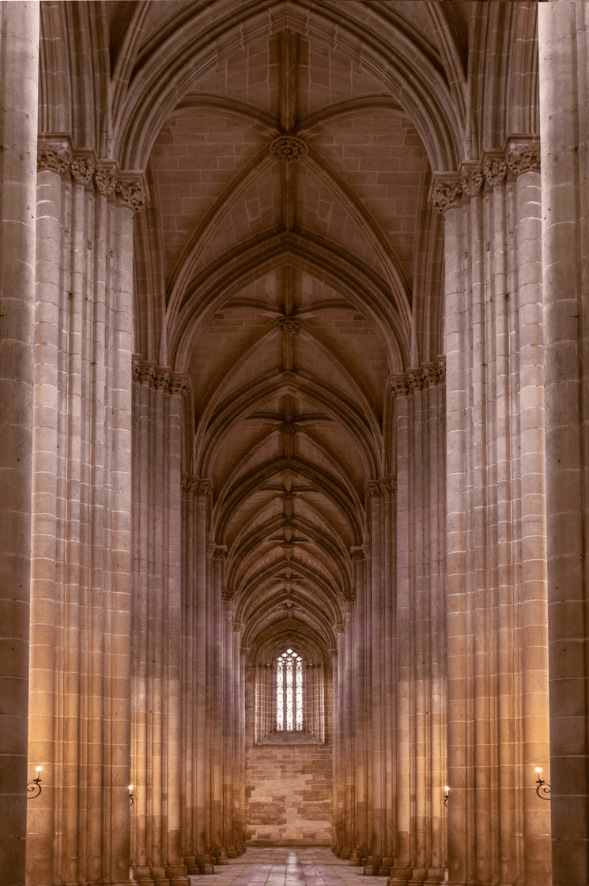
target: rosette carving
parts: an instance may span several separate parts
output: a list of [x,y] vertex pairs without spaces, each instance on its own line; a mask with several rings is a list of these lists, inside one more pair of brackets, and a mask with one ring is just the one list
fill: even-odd
[[298,428],[296,424],[291,422],[282,422],[278,427],[280,433],[286,436],[295,436],[298,432]]
[[296,136],[288,135],[276,137],[270,146],[270,153],[279,159],[290,161],[297,160],[308,153],[308,148],[305,142]]
[[301,327],[301,323],[293,318],[289,317],[281,317],[276,322],[276,327],[284,332],[291,333],[295,333],[299,331]]

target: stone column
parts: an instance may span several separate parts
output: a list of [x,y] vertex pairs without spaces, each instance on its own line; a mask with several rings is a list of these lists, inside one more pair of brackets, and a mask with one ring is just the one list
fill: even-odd
[[541,255],[538,145],[532,141],[510,140],[507,153],[486,154],[481,165],[464,167],[461,179],[438,184],[433,198],[445,215],[446,269],[448,620],[448,766],[449,770],[448,839],[450,882],[549,884],[548,807],[536,795],[534,769],[547,754],[546,569],[545,548],[543,354],[540,275]]
[[35,311],[35,378],[31,639],[30,756],[44,765],[46,783],[38,805],[29,810],[28,875],[31,882],[84,884],[128,882],[129,868],[130,629],[131,569],[131,384],[133,213],[145,200],[139,182],[116,178],[112,164],[97,164],[89,152],[72,154],[67,141],[42,142],[38,152],[38,233],[39,251]]
[[27,768],[27,722],[29,679],[29,649],[32,437],[33,417],[33,323],[35,250],[36,152],[38,91],[39,3],[2,3],[0,10],[0,226],[0,456],[0,484],[2,491],[0,610],[0,736],[2,779],[0,790],[0,880],[8,886],[21,886],[25,879],[27,783],[35,776],[34,765],[42,765],[41,758],[32,758]]
[[367,846],[367,856],[364,869],[365,875],[377,875],[382,862],[383,821],[384,803],[383,791],[384,769],[383,736],[383,695],[382,676],[384,664],[383,655],[383,545],[383,502],[381,485],[377,481],[367,483],[367,506],[371,543],[371,572],[367,598],[367,609],[365,642],[367,671],[366,685],[368,714],[367,719]]
[[442,414],[444,369],[443,363],[410,370],[404,375],[392,378],[390,390],[395,399],[396,443],[396,593],[393,625],[396,698],[396,715],[392,740],[396,807],[391,844],[390,884],[417,886],[426,883],[440,883],[444,876],[443,787],[445,776],[445,712],[443,700],[445,693],[445,630],[444,585],[441,574],[444,504],[443,418]]
[[184,855],[189,874],[205,874],[213,872],[210,856],[207,851],[208,789],[207,690],[207,643],[208,639],[207,608],[207,534],[208,504],[212,482],[186,474],[183,479],[184,500],[183,533],[183,625],[182,630],[184,651],[182,687],[184,720],[183,759],[185,792],[184,815]]
[[352,669],[354,684],[355,712],[354,731],[354,813],[353,817],[354,829],[354,841],[350,857],[350,865],[361,865],[365,857],[368,838],[366,813],[368,801],[367,782],[367,765],[369,713],[368,701],[369,697],[366,655],[367,583],[367,573],[369,561],[370,549],[367,544],[362,551],[364,557],[356,562],[356,600],[354,609],[352,643],[353,657]]
[[207,599],[208,654],[207,707],[208,763],[210,770],[210,790],[208,810],[209,829],[207,850],[214,864],[227,864],[226,848],[224,844],[223,739],[224,735],[223,722],[224,703],[223,656],[225,646],[223,628],[223,605],[222,594],[226,546],[210,543],[207,549],[208,562]]
[[538,4],[540,61],[540,117],[542,152],[543,261],[546,404],[546,448],[551,752],[551,772],[544,771],[543,777],[552,783],[553,886],[575,886],[589,882],[589,656],[587,652],[589,616],[589,569],[587,469],[588,462],[589,368],[587,364],[589,268],[589,11],[585,3],[550,2]]
[[183,376],[134,358],[134,522],[133,683],[133,752],[132,781],[135,801],[132,810],[134,829],[134,876],[139,881],[178,886],[186,883],[181,830],[182,819],[183,751],[180,714],[181,686],[180,638],[181,634],[181,459],[182,397],[188,390],[188,380]]
[[411,691],[410,674],[411,653],[410,632],[410,532],[409,528],[411,493],[410,485],[409,390],[406,377],[402,377],[390,386],[390,392],[396,398],[395,409],[397,464],[396,518],[395,627],[396,653],[396,730],[393,741],[396,766],[395,771],[395,848],[390,883],[405,886],[411,871],[411,823],[412,819],[411,786],[411,745],[410,722]]

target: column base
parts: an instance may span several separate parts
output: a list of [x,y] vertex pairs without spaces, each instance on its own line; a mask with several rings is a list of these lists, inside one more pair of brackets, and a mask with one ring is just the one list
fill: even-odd
[[361,866],[363,862],[365,855],[364,850],[360,848],[356,848],[350,852],[349,859],[350,865],[355,866]]
[[397,865],[392,866],[391,875],[387,881],[386,886],[408,886],[409,880],[413,874],[412,866]]
[[382,862],[382,858],[377,856],[370,856],[366,859],[366,863],[364,867],[364,875],[369,876],[378,876],[379,872]]
[[394,865],[394,857],[383,857],[379,871],[379,876],[390,876]]
[[187,870],[185,864],[174,864],[165,866],[165,873],[169,881],[169,886],[189,886],[187,876]]

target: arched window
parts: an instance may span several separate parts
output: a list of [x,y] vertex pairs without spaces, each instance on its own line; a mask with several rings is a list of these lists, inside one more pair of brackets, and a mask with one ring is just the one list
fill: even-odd
[[289,648],[277,657],[275,669],[276,689],[276,732],[302,732],[304,727],[304,708],[303,659],[293,649]]
[[255,650],[252,662],[255,674],[253,685],[255,718],[254,742],[259,743],[295,744],[306,743],[324,743],[326,739],[326,687],[331,685],[331,670],[326,674],[326,653],[312,637],[284,636],[270,637]]

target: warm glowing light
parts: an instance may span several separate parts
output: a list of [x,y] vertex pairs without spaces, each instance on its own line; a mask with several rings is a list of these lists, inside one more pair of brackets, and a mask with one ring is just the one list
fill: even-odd
[[446,785],[445,788],[445,792],[448,793],[450,789],[449,786]]
[[37,766],[35,769],[36,772],[39,773],[43,771],[43,767],[41,766]]
[[540,775],[542,772],[543,771],[542,768],[538,767],[536,767],[535,771],[537,775]]
[[129,793],[131,793],[133,789],[133,785],[131,783],[128,787],[129,791]]

